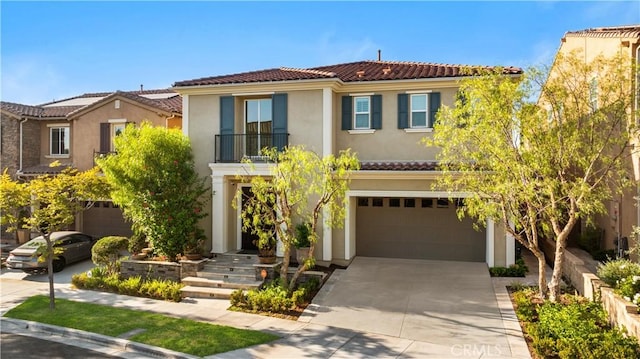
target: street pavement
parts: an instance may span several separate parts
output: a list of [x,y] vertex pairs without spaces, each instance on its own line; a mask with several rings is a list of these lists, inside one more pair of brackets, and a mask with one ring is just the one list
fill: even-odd
[[[92,265],[90,261],[77,264],[56,275],[56,297],[79,301],[154,312],[217,324],[268,332],[278,335],[281,339],[265,344],[211,356],[206,358],[368,358],[372,357],[419,358],[530,358],[503,281],[489,279],[485,268],[487,278],[482,280],[483,293],[493,293],[493,298],[484,294],[478,307],[484,310],[477,319],[472,312],[459,313],[459,308],[439,301],[438,312],[430,313],[408,306],[403,310],[387,307],[391,303],[404,300],[403,291],[382,301],[379,297],[361,308],[347,303],[354,297],[376,295],[364,292],[361,287],[348,290],[341,289],[341,277],[349,278],[349,271],[364,269],[357,265],[335,272],[299,321],[228,311],[229,300],[205,299],[187,299],[179,303],[75,289],[70,284],[71,274],[88,270]],[[99,351],[100,355],[110,355],[123,358],[194,358],[189,355],[151,347],[119,338],[111,338],[70,329],[1,318],[0,327],[3,334],[21,334],[28,332],[42,339],[54,339],[86,349]],[[0,275],[0,315],[34,294],[46,294],[48,290],[46,276],[24,276],[20,273],[3,269]],[[453,285],[445,280],[437,287],[430,288],[433,293],[449,290]],[[457,334],[460,340],[443,340],[452,333]],[[408,326],[398,326],[397,316],[401,316]],[[321,313],[342,313],[332,319]],[[386,276],[392,282],[399,277]],[[473,290],[469,287],[469,296],[473,299]],[[344,320],[348,314],[354,321]],[[489,320],[487,324],[482,324],[482,318]],[[439,273],[434,277],[441,277],[447,273]],[[434,318],[442,322],[428,322]],[[469,268],[460,267],[468,273]],[[457,271],[451,267],[449,273]]]

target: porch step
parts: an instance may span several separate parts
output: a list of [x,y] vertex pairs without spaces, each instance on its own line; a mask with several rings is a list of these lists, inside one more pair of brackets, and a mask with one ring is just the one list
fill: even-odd
[[241,281],[244,280],[244,281],[255,280],[255,273],[239,273],[224,271],[222,272],[204,271],[197,272],[197,277],[213,280]]
[[214,263],[208,262],[200,272],[227,274],[233,273],[234,274],[250,274],[255,275],[255,269],[252,263],[248,264],[230,263]]
[[258,288],[262,283],[262,281],[250,280],[241,280],[239,279],[234,281],[216,280],[208,279],[200,277],[187,277],[182,279],[182,283],[188,286],[214,288],[242,289],[251,289]]
[[226,253],[222,254],[214,254],[213,258],[210,259],[209,262],[214,263],[258,263],[258,259],[257,255],[253,254]]
[[226,288],[216,288],[195,286],[191,286],[187,285],[181,289],[182,297],[201,298],[225,299],[229,299],[232,293],[236,289]]

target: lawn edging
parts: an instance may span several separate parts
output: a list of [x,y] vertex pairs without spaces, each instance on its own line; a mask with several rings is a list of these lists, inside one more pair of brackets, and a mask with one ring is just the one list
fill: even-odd
[[586,297],[592,300],[597,299],[601,301],[603,308],[607,311],[610,323],[617,326],[626,328],[628,334],[640,339],[640,315],[637,314],[637,307],[614,293],[614,290],[602,281],[598,276],[585,266],[584,261],[570,251],[578,250],[577,248],[565,249],[565,257],[562,270],[565,276],[582,296]]

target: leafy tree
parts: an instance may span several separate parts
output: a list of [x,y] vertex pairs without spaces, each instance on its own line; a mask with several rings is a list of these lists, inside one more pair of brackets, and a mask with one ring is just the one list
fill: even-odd
[[197,222],[206,215],[202,210],[204,204],[202,197],[206,190],[203,179],[199,178],[194,166],[193,156],[189,139],[178,130],[152,126],[147,121],[138,128],[130,124],[114,141],[116,153],[97,160],[112,188],[111,195],[114,202],[122,207],[124,215],[132,221],[136,233],[145,235],[153,247],[173,261],[191,244],[202,240]]
[[[538,284],[541,296],[547,297],[544,254],[537,248],[541,238],[552,237],[556,244],[554,270],[548,289],[552,302],[558,299],[564,252],[569,234],[580,218],[591,222],[593,215],[607,211],[603,203],[630,183],[626,178],[628,172],[629,141],[633,135],[630,110],[633,98],[631,82],[633,75],[629,60],[598,58],[586,65],[576,53],[567,56],[559,54],[552,68],[533,68],[518,81],[499,72],[488,72],[462,81],[455,108],[442,108],[432,138],[423,140],[427,145],[440,147],[439,159],[444,175],[439,184],[450,190],[471,192],[460,215],[469,215],[483,223],[489,218],[506,223],[506,230],[535,255],[540,267]],[[539,101],[530,100],[539,96]]]
[[73,224],[77,214],[93,205],[93,201],[108,198],[108,185],[97,168],[82,172],[72,168],[67,168],[57,175],[53,176],[47,175],[38,177],[24,184],[18,183],[4,173],[0,186],[0,194],[2,198],[0,210],[4,213],[16,208],[29,209],[29,215],[22,227],[38,233],[45,239],[46,249],[39,249],[38,253],[41,253],[47,262],[50,298],[50,308],[55,310],[55,297],[53,277],[53,261],[58,253],[54,252],[54,243],[50,237],[53,232],[62,230]]
[[[302,146],[291,146],[280,152],[274,148],[263,150],[263,154],[272,162],[269,177],[255,176],[244,180],[251,183],[251,191],[253,195],[248,198],[241,214],[243,229],[249,230],[258,235],[260,244],[269,243],[274,237],[281,241],[284,253],[283,264],[280,271],[280,276],[291,292],[299,275],[313,264],[313,255],[317,241],[318,220],[322,214],[323,219],[331,228],[341,226],[344,220],[345,210],[345,196],[350,180],[350,171],[359,169],[359,163],[355,154],[349,151],[341,151],[338,156],[329,155],[322,158],[314,152],[307,150]],[[299,266],[289,282],[287,278],[290,254],[296,242],[294,219],[310,224],[309,237],[310,248],[309,259]],[[240,189],[236,194],[236,198],[243,195]]]

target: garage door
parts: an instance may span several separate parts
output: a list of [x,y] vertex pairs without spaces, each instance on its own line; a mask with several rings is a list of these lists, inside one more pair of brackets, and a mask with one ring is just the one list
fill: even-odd
[[425,198],[373,198],[359,197],[356,218],[356,255],[362,256],[419,259],[448,260],[485,262],[485,230],[477,231],[473,229],[473,223],[470,219],[458,220],[456,213],[457,207],[461,204],[461,200],[450,201],[445,199]]
[[83,222],[82,231],[88,234],[99,238],[113,235],[130,237],[132,233],[130,224],[124,220],[121,209],[111,203],[113,202],[106,201],[102,202],[96,202],[93,207],[83,212]]

